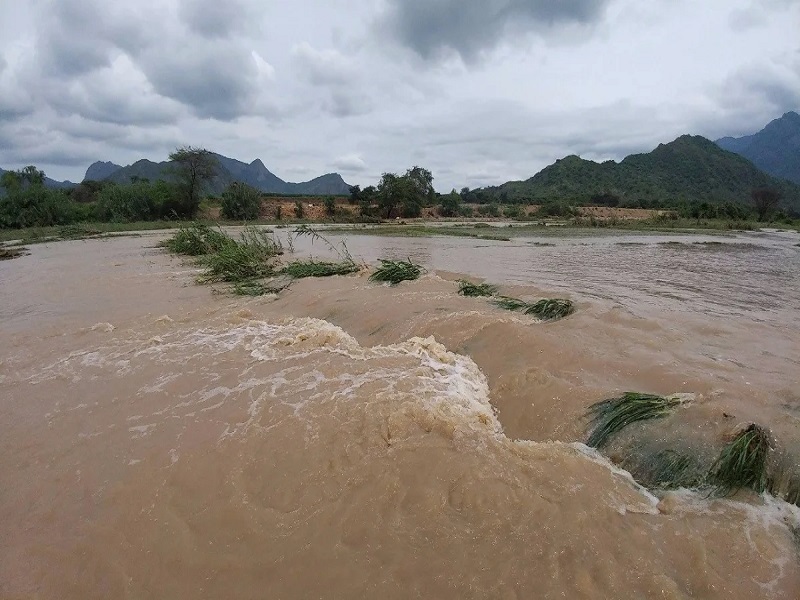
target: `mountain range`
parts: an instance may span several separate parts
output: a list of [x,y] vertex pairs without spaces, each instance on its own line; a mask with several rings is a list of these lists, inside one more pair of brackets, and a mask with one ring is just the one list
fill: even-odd
[[725,137],[715,141],[719,146],[725,149],[736,153],[746,158],[762,170],[776,177],[787,179],[796,183],[800,184],[800,114],[793,112],[787,112],[781,117],[772,121],[762,130],[755,134],[738,138]]
[[[338,173],[329,173],[306,182],[296,183],[286,182],[269,171],[259,158],[248,164],[219,154],[213,154],[218,162],[217,174],[209,184],[209,191],[218,195],[232,182],[243,182],[265,193],[307,195],[349,195],[349,186]],[[119,183],[128,183],[133,178],[144,178],[152,181],[172,178],[171,171],[173,164],[168,161],[158,163],[143,159],[125,167],[109,162],[94,162],[87,170],[84,180],[107,180]]]
[[[209,182],[209,191],[214,194],[219,194],[232,182],[243,182],[265,193],[295,195],[348,195],[350,187],[338,173],[326,174],[306,182],[296,183],[286,182],[269,171],[259,158],[249,164],[214,153],[218,161],[217,175]],[[142,159],[125,167],[111,162],[97,161],[88,167],[83,181],[101,181],[106,180],[124,184],[136,177],[153,181],[172,178],[171,170],[173,166],[169,161],[157,163],[146,159]],[[70,181],[58,181],[45,177],[46,187],[68,189],[79,185]],[[6,171],[0,168],[0,176]]]
[[716,203],[731,202],[748,203],[753,188],[770,187],[781,191],[783,206],[800,211],[800,186],[783,179],[778,179],[760,170],[744,157],[724,149],[713,142],[700,136],[684,135],[669,143],[660,145],[650,153],[633,154],[619,162],[609,161],[598,163],[572,155],[559,160],[525,181],[515,181],[484,189],[490,195],[511,200],[537,202],[547,200],[563,200],[573,202],[588,202],[594,197],[612,195],[622,200],[690,201],[699,200]]

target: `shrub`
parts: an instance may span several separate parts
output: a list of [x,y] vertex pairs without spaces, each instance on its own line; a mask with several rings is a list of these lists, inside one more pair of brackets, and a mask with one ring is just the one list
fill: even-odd
[[161,181],[151,183],[143,181],[139,181],[124,185],[108,185],[99,192],[96,210],[98,218],[103,221],[120,222],[126,222],[156,220],[168,216],[186,216],[180,209],[180,204],[178,191],[176,185]]
[[295,201],[294,212],[295,216],[299,219],[303,219],[305,216],[305,210],[301,200]]
[[331,217],[335,216],[336,212],[336,205],[335,198],[331,196],[327,196],[324,200],[324,205],[325,211],[327,216]]
[[235,220],[254,220],[258,218],[261,206],[261,195],[259,191],[252,187],[244,183],[238,182],[234,182],[223,192],[221,200],[221,213],[224,218]]
[[0,198],[0,227],[20,228],[38,226],[42,227],[66,224],[72,221],[78,213],[73,210],[73,204],[64,190],[52,190],[38,184],[23,188],[10,189],[4,197]]
[[500,208],[498,204],[494,203],[488,204],[480,205],[477,210],[479,215],[483,216],[500,217]]

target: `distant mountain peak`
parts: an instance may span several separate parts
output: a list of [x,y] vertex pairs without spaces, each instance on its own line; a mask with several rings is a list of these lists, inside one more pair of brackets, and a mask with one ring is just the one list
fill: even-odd
[[715,141],[720,147],[745,157],[763,171],[777,177],[800,183],[800,114],[794,111],[789,111],[779,118],[775,119],[769,123],[760,131],[755,134],[738,138],[727,137]]
[[123,168],[122,166],[109,161],[97,161],[89,166],[84,177],[83,181],[99,181],[107,178],[117,171]]
[[[210,182],[209,191],[219,195],[231,182],[243,182],[265,193],[309,195],[348,195],[350,186],[344,182],[339,174],[330,174],[319,177],[307,182],[295,183],[286,182],[268,170],[260,158],[256,158],[250,164],[215,153],[219,165],[217,176]],[[131,165],[114,171],[107,178],[118,183],[128,183],[132,177],[139,177],[153,181],[170,177],[168,170],[169,162],[155,163],[146,159],[140,159]]]

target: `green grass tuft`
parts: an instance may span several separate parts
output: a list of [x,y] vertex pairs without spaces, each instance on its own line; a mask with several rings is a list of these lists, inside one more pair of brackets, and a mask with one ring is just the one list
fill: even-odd
[[202,257],[201,261],[206,267],[206,271],[200,279],[201,283],[218,282],[225,282],[240,283],[269,276],[275,271],[269,261],[283,252],[279,243],[268,233],[253,227],[247,227],[242,233],[239,241],[228,238],[217,251]]
[[562,299],[542,299],[528,306],[524,309],[525,314],[533,315],[542,320],[548,321],[563,318],[573,313],[575,309],[573,304],[570,300]]
[[713,486],[712,495],[719,496],[727,496],[731,495],[741,488],[749,488],[758,493],[764,492],[767,486],[767,460],[770,448],[770,436],[767,430],[756,424],[752,424],[743,430],[724,448],[711,468],[709,475],[709,483]]
[[306,261],[298,261],[292,262],[280,269],[279,273],[295,278],[318,277],[325,277],[337,275],[345,275],[353,273],[360,269],[355,263],[347,261],[335,262],[327,262],[308,260]]
[[664,417],[671,413],[682,401],[680,399],[633,392],[626,392],[622,396],[602,401],[591,405],[586,413],[590,420],[589,428],[591,432],[586,443],[589,447],[601,448],[617,433],[632,423]]
[[405,261],[399,260],[393,260],[379,259],[381,265],[369,278],[371,281],[384,282],[395,284],[408,280],[415,280],[419,278],[423,271],[422,267],[411,262],[410,259]]
[[469,297],[483,297],[494,296],[498,290],[497,286],[489,284],[475,284],[465,280],[457,280],[459,285],[458,294]]
[[212,254],[219,251],[227,245],[235,244],[234,240],[220,230],[211,228],[203,224],[192,224],[187,226],[181,226],[175,234],[160,244],[173,253],[189,256],[203,256]]

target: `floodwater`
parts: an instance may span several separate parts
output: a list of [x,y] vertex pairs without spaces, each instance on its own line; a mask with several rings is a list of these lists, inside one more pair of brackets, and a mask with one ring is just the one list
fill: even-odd
[[[587,405],[625,390],[694,394],[679,420],[683,433],[722,437],[742,423],[761,422],[790,448],[800,437],[800,250],[796,234],[767,233],[716,238],[632,235],[564,235],[499,242],[460,238],[388,238],[347,235],[347,247],[355,258],[371,264],[378,257],[412,257],[429,269],[421,280],[390,287],[369,283],[366,275],[297,282],[278,297],[234,298],[194,284],[195,268],[152,247],[162,234],[31,246],[29,256],[0,263],[0,595],[4,598],[797,598],[800,586],[799,510],[776,499],[743,495],[721,501],[683,490],[655,498],[604,458],[582,445]],[[488,279],[516,297],[568,296],[578,304],[576,315],[545,325],[455,294],[457,274]],[[299,255],[330,256],[329,249],[306,238],[294,242]]]

